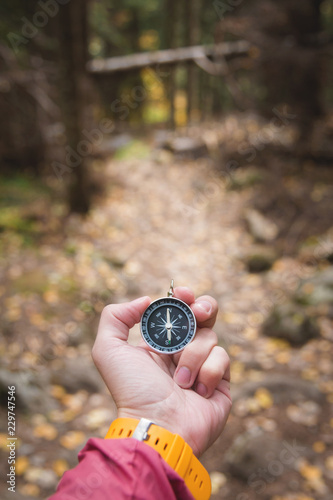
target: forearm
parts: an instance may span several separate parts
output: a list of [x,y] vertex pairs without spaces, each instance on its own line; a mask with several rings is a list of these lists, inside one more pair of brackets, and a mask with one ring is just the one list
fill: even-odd
[[177,499],[188,500],[193,499],[183,480],[162,458],[159,454],[144,443],[133,439],[107,440],[94,438],[89,440],[84,448],[79,454],[79,464],[73,469],[65,473],[59,484],[56,493],[48,500],[86,500],[106,500],[112,498],[119,500],[130,498],[134,500],[173,500]]

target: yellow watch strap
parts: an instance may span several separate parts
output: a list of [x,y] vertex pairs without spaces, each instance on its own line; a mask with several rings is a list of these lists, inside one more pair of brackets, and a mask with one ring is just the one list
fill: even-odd
[[[149,428],[143,439],[146,444],[156,450],[161,456],[184,480],[186,485],[196,500],[209,500],[211,492],[211,483],[209,474],[200,462],[195,456],[191,448],[180,435],[171,432],[148,421],[149,423]],[[140,421],[138,419],[126,418],[119,418],[113,421],[104,439],[111,439],[128,438],[133,437]]]

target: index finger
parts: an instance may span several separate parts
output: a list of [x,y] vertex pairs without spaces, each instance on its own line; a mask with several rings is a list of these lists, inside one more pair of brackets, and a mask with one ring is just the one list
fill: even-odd
[[208,295],[204,295],[196,299],[193,293],[189,288],[185,287],[177,287],[174,291],[175,297],[178,298],[186,303],[191,306],[191,308],[196,317],[197,323],[198,328],[213,328],[215,323],[218,311],[218,305],[216,300],[212,297]]

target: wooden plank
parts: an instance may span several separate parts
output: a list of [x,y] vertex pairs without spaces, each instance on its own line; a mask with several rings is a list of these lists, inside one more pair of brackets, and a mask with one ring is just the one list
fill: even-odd
[[123,56],[104,59],[97,59],[89,61],[87,65],[88,72],[93,73],[109,73],[132,70],[156,65],[167,64],[174,64],[191,60],[195,60],[205,58],[209,56],[226,56],[234,54],[247,54],[252,44],[243,40],[232,42],[226,42],[221,44],[210,46],[195,46],[140,53]]

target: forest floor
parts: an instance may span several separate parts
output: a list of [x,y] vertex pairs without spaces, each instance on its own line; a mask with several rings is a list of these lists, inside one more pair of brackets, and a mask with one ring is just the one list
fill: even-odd
[[[213,478],[213,499],[244,500],[288,500],[333,499],[333,393],[332,372],[333,336],[331,242],[333,177],[330,168],[309,162],[300,166],[290,157],[271,156],[269,170],[259,148],[243,170],[223,172],[217,158],[180,156],[156,147],[156,135],[145,140],[135,139],[110,158],[94,160],[94,175],[103,179],[104,193],[97,196],[89,216],[66,215],[56,178],[50,179],[48,188],[42,188],[37,180],[4,181],[1,201],[0,294],[1,322],[0,352],[1,434],[1,474],[8,474],[7,421],[7,386],[16,385],[17,409],[17,498],[44,498],[52,493],[63,472],[77,463],[77,453],[90,436],[104,437],[114,413],[114,406],[92,363],[90,354],[101,310],[107,303],[126,301],[145,294],[155,299],[166,294],[172,277],[177,285],[192,287],[196,295],[209,294],[216,298],[220,308],[215,329],[221,344],[227,349],[232,361],[233,410],[225,431],[201,459]],[[296,346],[284,338],[266,337],[262,328],[273,308],[292,306],[290,336],[313,320],[317,329],[315,338]],[[219,132],[228,144],[245,140],[240,132],[257,133],[260,126],[254,119],[243,124],[226,122],[220,129],[214,124],[205,128],[204,139],[209,146],[219,141]],[[257,252],[274,257],[263,272],[250,272],[249,256]],[[253,225],[253,210],[260,210],[266,217]],[[0,493],[2,499],[13,498],[3,482]],[[139,331],[137,326],[131,333],[131,342],[138,342]],[[295,295],[305,292],[307,301],[295,303]],[[196,139],[203,134],[194,127],[189,133]],[[316,301],[312,295],[319,290],[321,299]]]

